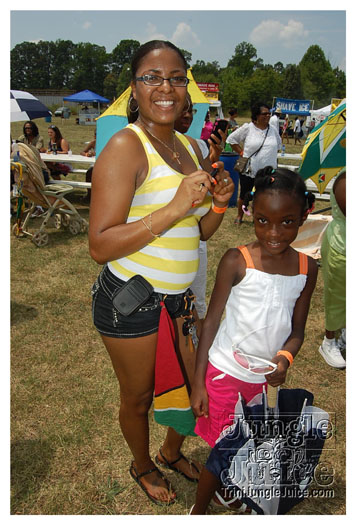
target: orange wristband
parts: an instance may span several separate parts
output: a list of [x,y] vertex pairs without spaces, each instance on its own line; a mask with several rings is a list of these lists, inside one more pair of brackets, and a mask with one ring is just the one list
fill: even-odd
[[225,213],[226,209],[227,211],[227,206],[222,208],[215,206],[213,202],[212,204],[212,211],[219,214]]
[[287,358],[287,359],[289,362],[289,366],[291,366],[293,362],[294,358],[290,351],[284,350],[279,350],[276,355],[282,355]]

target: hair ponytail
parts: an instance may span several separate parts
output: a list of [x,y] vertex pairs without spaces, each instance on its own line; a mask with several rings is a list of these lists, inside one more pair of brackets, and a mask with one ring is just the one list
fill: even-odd
[[315,206],[315,196],[312,192],[308,191],[306,191],[305,194],[307,202],[307,209],[308,213],[310,213],[314,210]]

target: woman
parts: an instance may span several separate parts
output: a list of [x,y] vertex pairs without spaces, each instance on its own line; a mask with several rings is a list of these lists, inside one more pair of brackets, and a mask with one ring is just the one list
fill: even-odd
[[250,170],[248,174],[240,174],[240,192],[238,200],[238,214],[234,224],[242,224],[243,211],[242,207],[245,194],[253,189],[255,176],[258,170],[269,165],[277,169],[277,155],[278,151],[281,147],[281,139],[278,132],[273,126],[269,126],[269,121],[271,114],[269,106],[264,103],[256,103],[251,110],[251,122],[245,124],[229,135],[227,141],[235,152],[246,158],[251,158]]
[[[66,139],[63,138],[61,133],[58,127],[54,125],[50,125],[48,129],[48,133],[49,139],[48,147],[46,153],[54,155],[58,153],[63,154],[68,154],[69,150],[69,144]],[[46,162],[47,167],[50,171],[52,178],[56,180],[61,180],[61,174],[66,176],[70,170],[71,166],[61,163]]]
[[206,142],[206,144],[211,135],[211,133],[213,129],[214,124],[212,123],[210,119],[210,113],[209,111],[206,113],[204,126],[201,133],[201,137],[200,138]]
[[63,138],[61,133],[58,127],[54,125],[50,125],[48,129],[49,142],[48,145],[47,153],[55,153],[59,152],[62,154],[67,154],[69,150],[69,143]]
[[[329,224],[323,237],[321,249],[322,263],[322,270],[324,282],[325,333],[323,341],[319,348],[319,353],[330,366],[341,369],[346,368],[346,362],[340,351],[346,348],[346,171],[344,167],[338,175],[334,183],[330,196],[333,220]],[[335,340],[335,332],[342,329],[340,340]]]
[[[109,354],[120,385],[120,426],[134,458],[129,473],[151,500],[158,504],[172,504],[177,497],[149,455],[148,412],[153,399],[157,334],[162,299],[174,322],[179,357],[188,383],[193,374],[194,364],[194,352],[190,352],[182,331],[184,320],[181,316],[190,294],[186,293],[195,275],[198,265],[199,238],[206,240],[214,233],[220,224],[233,190],[232,180],[219,162],[218,184],[213,188],[210,162],[203,160],[199,149],[194,140],[174,132],[174,122],[182,112],[186,102],[187,93],[186,62],[179,49],[169,42],[151,41],[140,47],[132,60],[131,69],[132,73],[129,122],[135,122],[113,136],[102,151],[93,169],[89,237],[90,253],[95,261],[105,266],[93,288],[93,319]],[[113,307],[109,296],[115,293],[133,274],[141,274],[154,288],[154,293],[137,313],[124,317]],[[169,427],[165,441],[156,457],[156,461],[194,481],[199,478],[199,467],[185,458],[179,450],[185,438]],[[206,193],[214,192],[213,198]]]
[[287,144],[289,144],[288,130],[289,126],[289,117],[287,113],[285,116],[285,119],[283,125],[281,139],[283,144],[284,137],[285,138],[287,139]]
[[228,131],[232,132],[236,130],[238,128],[238,124],[236,120],[238,113],[236,108],[231,108],[228,112],[228,118],[227,116],[228,124]]
[[40,136],[38,128],[36,124],[32,121],[26,121],[23,127],[23,133],[18,139],[18,141],[32,146],[36,148],[40,151],[45,151],[44,146],[44,141],[42,136]]

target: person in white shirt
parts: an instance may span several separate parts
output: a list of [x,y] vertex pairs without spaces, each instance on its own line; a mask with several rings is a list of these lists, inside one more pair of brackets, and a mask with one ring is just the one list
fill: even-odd
[[[238,200],[238,212],[235,221],[235,225],[241,225],[243,218],[243,211],[242,207],[244,198],[246,193],[252,190],[255,176],[258,170],[268,165],[277,168],[277,158],[278,150],[281,149],[281,138],[275,127],[269,125],[270,117],[271,113],[268,105],[264,103],[258,102],[251,109],[251,118],[252,122],[246,123],[228,136],[226,142],[230,144],[233,150],[241,156],[250,158],[250,165],[248,173],[239,174],[240,192]],[[239,144],[243,144],[243,147]]]
[[278,107],[271,117],[269,122],[270,126],[274,126],[278,132],[279,134],[279,118],[281,114],[281,111]]
[[294,129],[293,127],[295,143],[296,145],[297,141],[300,143],[301,143],[301,141],[299,135],[299,134],[301,130],[301,124],[299,118],[300,117],[297,117],[294,124]]

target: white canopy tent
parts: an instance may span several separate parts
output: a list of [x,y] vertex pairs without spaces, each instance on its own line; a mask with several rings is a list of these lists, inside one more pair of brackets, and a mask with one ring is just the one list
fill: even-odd
[[330,104],[327,106],[314,110],[310,110],[310,116],[308,116],[306,123],[307,126],[309,122],[309,121],[313,119],[315,119],[316,125],[317,125],[322,121],[330,114],[332,109],[332,105]]

